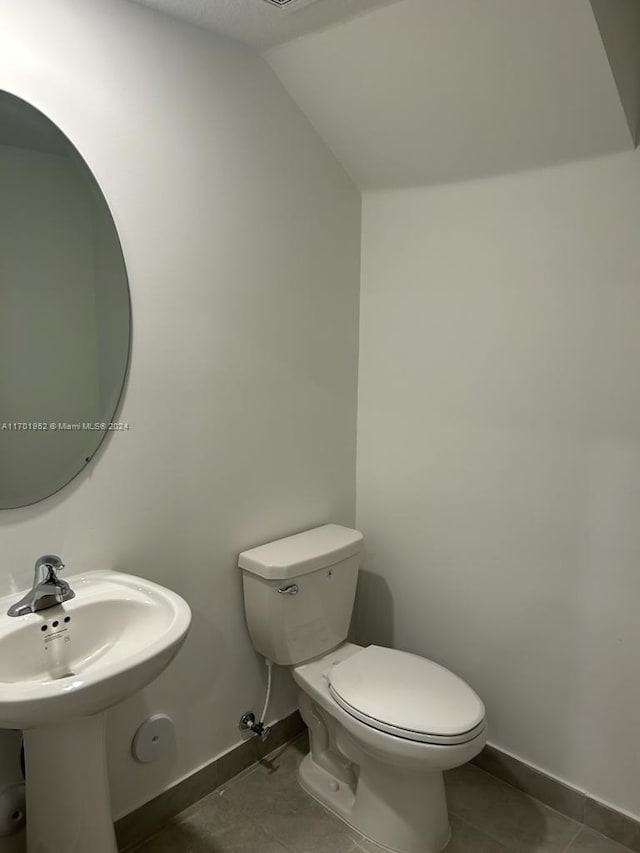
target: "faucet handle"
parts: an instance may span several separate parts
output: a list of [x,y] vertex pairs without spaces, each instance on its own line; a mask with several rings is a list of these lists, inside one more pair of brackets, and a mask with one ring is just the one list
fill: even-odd
[[57,573],[64,569],[65,565],[59,556],[52,554],[47,554],[40,557],[36,560],[34,572],[34,584],[40,583],[46,580],[53,581],[57,578]]

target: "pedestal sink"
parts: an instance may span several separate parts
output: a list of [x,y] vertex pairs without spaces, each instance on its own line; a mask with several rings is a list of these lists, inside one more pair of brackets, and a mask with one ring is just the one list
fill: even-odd
[[12,618],[5,613],[18,596],[13,595],[0,600],[0,727],[24,730],[27,803],[27,853],[113,853],[117,851],[110,807],[104,740],[104,711],[150,683],[164,670],[182,645],[192,620],[189,606],[180,596],[150,581],[113,571],[95,571],[66,579],[77,594],[74,599],[39,612]]

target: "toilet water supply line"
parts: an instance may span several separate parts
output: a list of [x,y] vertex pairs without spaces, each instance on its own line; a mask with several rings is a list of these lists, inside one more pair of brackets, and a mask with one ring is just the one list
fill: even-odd
[[254,712],[247,712],[241,717],[240,724],[240,729],[250,731],[264,742],[270,734],[270,727],[265,725],[267,711],[270,699],[272,684],[272,679],[273,663],[269,659],[265,658],[265,664],[267,668],[267,688],[264,706],[260,718],[256,722]]
[[267,668],[267,690],[266,694],[264,707],[260,719],[260,723],[264,724],[266,720],[266,715],[269,703],[271,691],[272,683],[272,675],[273,665],[271,661],[265,658],[265,664]]

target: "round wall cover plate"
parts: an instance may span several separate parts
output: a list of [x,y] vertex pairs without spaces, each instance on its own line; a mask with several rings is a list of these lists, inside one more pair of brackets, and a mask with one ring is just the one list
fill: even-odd
[[25,787],[24,783],[16,783],[4,788],[0,793],[0,837],[5,837],[13,834],[21,830],[25,824]]
[[150,763],[159,759],[168,753],[175,742],[174,724],[171,718],[163,714],[156,714],[144,721],[139,727],[134,736],[132,744],[132,755],[139,763]]

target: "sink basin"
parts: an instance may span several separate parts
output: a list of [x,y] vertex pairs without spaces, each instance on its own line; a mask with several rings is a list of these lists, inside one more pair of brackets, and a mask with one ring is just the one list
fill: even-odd
[[15,618],[6,615],[7,608],[18,598],[15,594],[0,600],[0,727],[28,729],[99,712],[117,703],[148,684],[164,670],[184,641],[191,619],[189,607],[180,596],[150,581],[112,571],[97,571],[67,578],[77,597],[68,602],[42,611]]
[[96,571],[67,578],[76,598],[54,607],[12,618],[6,612],[19,596],[14,594],[0,600],[0,728],[24,729],[27,808],[27,853],[117,853],[110,807],[104,732],[104,711],[147,685],[163,671],[177,653],[187,635],[191,619],[190,607],[180,596],[152,582],[133,576],[111,571]]

